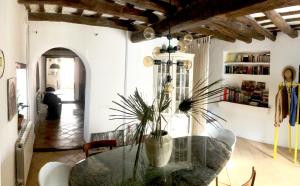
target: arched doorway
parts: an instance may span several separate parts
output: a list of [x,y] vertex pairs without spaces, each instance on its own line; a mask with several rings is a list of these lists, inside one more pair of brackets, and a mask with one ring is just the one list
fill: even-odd
[[[64,48],[54,48],[47,51],[38,59],[36,70],[37,111],[37,115],[38,121],[36,127],[36,139],[34,147],[35,151],[44,151],[65,150],[81,148],[84,142],[84,120],[85,98],[86,72],[85,67],[80,58],[75,53],[68,49]],[[47,98],[51,95],[51,101]]]

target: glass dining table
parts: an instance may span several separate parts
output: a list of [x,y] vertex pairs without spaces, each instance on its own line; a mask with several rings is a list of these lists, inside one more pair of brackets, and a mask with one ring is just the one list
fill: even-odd
[[113,150],[97,154],[86,159],[74,166],[71,170],[69,180],[70,186],[109,186],[120,185],[137,186],[141,185],[150,186],[157,186],[170,185],[183,186],[187,185],[192,186],[202,186],[210,184],[217,176],[224,167],[229,159],[231,152],[230,147],[218,140],[205,136],[191,136],[187,137],[173,138],[173,148],[171,157],[167,165],[161,168],[151,167],[148,162],[144,146],[142,149],[135,178],[134,180],[133,172],[135,155],[138,146],[126,146],[117,148]]

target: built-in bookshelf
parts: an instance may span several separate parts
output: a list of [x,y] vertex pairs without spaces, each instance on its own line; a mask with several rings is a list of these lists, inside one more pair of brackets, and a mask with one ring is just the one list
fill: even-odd
[[[243,80],[242,87],[225,87],[224,90],[223,101],[254,106],[268,108],[269,106],[268,102],[269,100],[269,91],[265,88],[265,84],[264,82],[244,81]],[[252,89],[251,85],[248,84],[253,84],[254,87]],[[245,85],[246,83],[248,87],[245,87]]]
[[270,52],[240,52],[236,53],[226,53],[225,56],[224,68],[225,74],[239,74],[260,75],[269,75],[270,73]]
[[229,52],[225,53],[224,58],[224,73],[223,77],[224,81],[224,94],[222,98],[225,102],[235,103],[240,104],[258,107],[262,107],[269,108],[269,92],[268,87],[270,71],[270,60],[271,56],[269,51],[263,51],[261,52]]

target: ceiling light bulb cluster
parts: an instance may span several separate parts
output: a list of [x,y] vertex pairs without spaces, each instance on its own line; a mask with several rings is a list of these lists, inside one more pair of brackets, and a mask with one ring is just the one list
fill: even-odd
[[143,34],[145,38],[145,39],[150,40],[154,39],[155,37],[155,32],[153,28],[149,27],[147,27],[146,29],[145,27]]
[[188,60],[186,60],[183,62],[183,66],[186,70],[190,70],[192,67],[192,61]]
[[152,57],[151,56],[148,56],[144,57],[144,58],[143,62],[145,67],[150,67],[154,65],[154,61]]
[[183,39],[183,43],[186,45],[190,45],[191,44],[193,40],[193,36],[191,34],[188,34],[184,35]]
[[166,94],[171,94],[174,88],[172,84],[172,79],[171,75],[167,75],[166,77],[166,81],[164,85],[163,90]]
[[[192,35],[188,33],[184,35],[181,39],[177,39],[179,40],[176,46],[171,46],[171,41],[172,37],[170,27],[169,25],[169,33],[167,36],[168,42],[169,40],[168,46],[164,45],[161,47],[155,47],[152,52],[153,57],[149,56],[145,56],[143,62],[145,67],[151,67],[154,65],[159,65],[164,64],[168,66],[174,65],[181,66],[187,71],[191,69],[192,67],[192,62],[187,60],[183,61],[178,61],[174,63],[171,59],[171,53],[174,53],[178,51],[183,53],[187,51],[187,46],[191,44],[193,40],[193,36]],[[172,84],[172,78],[169,72],[166,77],[166,80],[163,86],[163,91],[167,94],[171,94],[174,88]],[[154,29],[150,27],[148,27],[144,29],[143,36],[148,40],[154,39],[159,34],[156,34]],[[158,57],[160,53],[168,53],[169,57],[167,61],[157,60],[153,59]]]
[[167,94],[171,94],[174,88],[171,82],[167,83],[164,85],[164,92]]
[[187,46],[181,41],[180,40],[177,44],[179,48],[179,51],[182,52],[186,52],[187,48]]

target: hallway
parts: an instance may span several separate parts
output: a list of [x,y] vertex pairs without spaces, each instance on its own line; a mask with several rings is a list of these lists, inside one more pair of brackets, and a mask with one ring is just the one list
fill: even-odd
[[84,116],[84,112],[82,104],[76,103],[70,103],[66,104],[62,104],[62,111],[60,120],[55,120],[51,121],[45,120],[46,113],[40,116],[40,121],[36,129],[36,136],[34,148],[35,151],[53,151],[60,150],[77,149],[81,148],[84,143],[83,134]]

